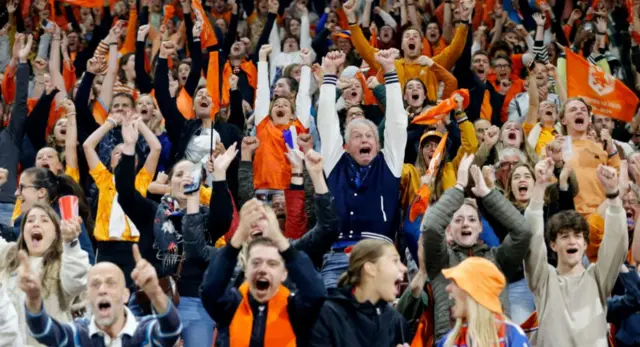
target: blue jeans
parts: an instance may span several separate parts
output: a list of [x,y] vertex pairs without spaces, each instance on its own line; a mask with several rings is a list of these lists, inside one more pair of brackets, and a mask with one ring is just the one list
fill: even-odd
[[326,288],[336,288],[340,277],[344,272],[348,270],[349,260],[348,255],[343,252],[331,252],[331,251],[323,256],[323,266],[321,272],[323,278],[324,284]]
[[184,342],[184,347],[192,347],[211,346],[213,339],[215,323],[208,314],[204,308],[201,299],[196,297],[181,297],[178,310],[183,327],[182,333],[181,335]]
[[11,219],[15,205],[16,204],[8,203],[0,203],[0,223],[8,226],[12,226],[13,224],[11,221]]
[[526,279],[524,279],[508,284],[507,289],[508,293],[509,307],[510,310],[509,315],[512,321],[518,325],[522,323],[536,310],[533,295],[527,284]]

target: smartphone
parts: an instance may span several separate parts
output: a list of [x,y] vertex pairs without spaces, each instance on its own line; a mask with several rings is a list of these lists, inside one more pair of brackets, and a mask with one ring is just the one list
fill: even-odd
[[51,29],[51,28],[53,24],[49,20],[45,19],[42,21],[42,25],[43,29],[47,30]]
[[192,183],[184,186],[184,193],[187,194],[191,194],[196,192],[200,189],[202,173],[200,172],[203,171],[199,168],[193,172],[192,173]]

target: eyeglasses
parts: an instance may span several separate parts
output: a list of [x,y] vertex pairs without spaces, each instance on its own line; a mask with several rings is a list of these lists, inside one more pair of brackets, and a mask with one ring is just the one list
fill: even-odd
[[32,188],[37,189],[38,187],[34,185],[29,185],[19,184],[18,187],[18,193],[20,193],[26,188]]

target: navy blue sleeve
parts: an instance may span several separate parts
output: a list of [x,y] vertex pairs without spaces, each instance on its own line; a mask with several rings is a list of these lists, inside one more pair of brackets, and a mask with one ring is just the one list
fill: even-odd
[[621,281],[625,289],[625,294],[612,297],[607,301],[607,322],[617,324],[627,318],[631,315],[640,311],[640,278],[636,272],[631,268],[629,273],[620,273],[618,281]]
[[88,255],[90,264],[93,265],[95,264],[95,256],[93,247],[89,234],[88,230],[86,229],[86,225],[82,222],[81,227],[82,230],[78,238],[82,251],[83,249]]
[[151,346],[156,347],[171,347],[175,345],[179,337],[183,327],[178,313],[170,299],[168,302],[169,305],[167,311],[161,315],[157,315],[152,318],[143,321],[139,324],[135,333],[135,342],[140,341],[140,345],[142,346],[143,341],[151,342]]
[[[288,311],[293,323],[304,324],[303,322],[309,322],[313,323],[318,314],[327,295],[327,292],[321,276],[315,268],[309,257],[303,252],[301,252],[290,246],[286,251],[281,253],[284,260],[288,273],[288,277],[295,283],[297,290],[296,295],[290,297]],[[312,327],[302,327],[300,328],[307,329]]]
[[212,319],[221,327],[225,327],[229,326],[242,299],[240,294],[237,289],[229,285],[238,260],[239,249],[235,249],[230,243],[224,247],[211,259],[207,270],[203,279],[201,295],[202,302],[204,307]]
[[48,346],[62,346],[64,342],[66,345],[71,347],[75,346],[74,332],[69,324],[62,324],[49,316],[42,307],[40,313],[33,315],[25,306],[24,309],[26,313],[26,320],[29,332],[29,334],[41,344]]

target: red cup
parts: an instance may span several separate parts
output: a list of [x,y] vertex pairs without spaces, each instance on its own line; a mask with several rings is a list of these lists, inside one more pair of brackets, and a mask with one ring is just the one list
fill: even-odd
[[79,215],[79,207],[78,200],[77,196],[71,195],[67,195],[59,198],[59,206],[62,220],[70,220]]

